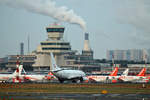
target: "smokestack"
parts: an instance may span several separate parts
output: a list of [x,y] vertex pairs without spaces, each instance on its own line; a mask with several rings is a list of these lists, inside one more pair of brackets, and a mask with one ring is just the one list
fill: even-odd
[[30,52],[30,36],[28,34],[28,55]]
[[86,33],[85,34],[84,47],[84,49],[82,50],[86,51],[90,51],[91,49],[89,43],[89,35],[90,34]]
[[24,43],[20,43],[20,55],[24,55]]

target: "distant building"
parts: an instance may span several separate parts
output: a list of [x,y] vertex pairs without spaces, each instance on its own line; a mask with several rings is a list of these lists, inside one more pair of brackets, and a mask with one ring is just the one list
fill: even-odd
[[5,58],[0,58],[0,69],[6,69],[6,65],[8,61],[8,57],[3,57]]
[[128,50],[108,50],[107,53],[107,60],[112,60],[114,57],[114,60],[120,60],[135,61],[139,62],[142,61],[149,61],[148,58],[149,60],[147,50],[145,49],[130,49]]
[[[32,66],[35,62],[36,56],[35,55],[10,55],[9,54],[8,59],[6,66],[7,69],[14,70],[16,69],[16,63],[18,59],[19,61],[20,62],[18,63],[23,64],[24,69],[30,71],[34,70],[33,69]],[[19,56],[19,60],[17,57]]]
[[126,60],[127,57],[126,52],[125,50],[108,50],[107,53],[107,60],[113,60],[111,59],[118,60]]

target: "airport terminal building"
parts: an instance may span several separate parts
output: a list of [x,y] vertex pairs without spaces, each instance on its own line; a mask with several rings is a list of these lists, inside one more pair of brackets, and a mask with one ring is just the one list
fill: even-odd
[[[25,70],[42,71],[46,70],[50,70],[50,64],[51,66],[50,57],[50,52],[53,52],[54,56],[56,60],[57,65],[67,68],[79,69],[90,72],[94,70],[98,71],[102,70],[100,68],[101,65],[98,60],[94,59],[93,56],[93,51],[90,47],[89,42],[89,34],[87,33],[85,33],[84,47],[81,54],[76,50],[72,50],[71,47],[70,43],[64,40],[63,37],[65,29],[66,28],[56,23],[55,23],[47,27],[46,28],[47,34],[47,38],[46,40],[41,42],[37,49],[31,53],[26,55],[20,55],[20,60],[23,64],[25,68]],[[17,55],[10,55],[6,67],[10,69],[15,69],[16,66],[15,66],[17,59]]]
[[[46,72],[50,70],[50,64],[51,66],[50,57],[50,52],[53,52],[54,56],[56,60],[57,65],[58,65],[61,67],[67,68],[78,69],[82,70],[86,72],[97,72],[101,71],[105,73],[108,73],[112,71],[113,69],[111,65],[111,63],[103,63],[98,59],[94,59],[93,55],[94,53],[89,44],[89,34],[87,33],[85,33],[84,46],[82,52],[83,53],[80,53],[76,50],[72,50],[70,43],[64,40],[63,37],[65,29],[66,28],[56,23],[55,23],[47,27],[46,28],[47,34],[47,38],[46,40],[41,42],[37,48],[36,50],[29,54],[24,54],[22,49],[21,50],[19,59],[22,64],[23,62],[24,68],[27,71],[32,71],[39,72],[44,71]],[[5,61],[5,63],[1,63],[1,65],[5,65],[6,67],[6,69],[8,69],[11,71],[15,69],[16,69],[17,55],[9,55]],[[136,73],[140,71],[142,67],[141,65],[139,66],[137,66],[133,64],[132,66],[130,65],[127,66],[130,68],[130,72]],[[121,67],[123,68],[119,68],[119,73],[123,72],[126,68],[125,68]],[[149,65],[147,65],[148,69],[150,68]],[[22,46],[20,47],[23,48]]]

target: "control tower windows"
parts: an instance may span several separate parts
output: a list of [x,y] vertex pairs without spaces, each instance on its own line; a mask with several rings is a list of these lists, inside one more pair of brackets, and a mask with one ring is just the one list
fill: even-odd
[[41,48],[44,50],[71,50],[71,48]]
[[47,28],[47,32],[57,32],[64,33],[64,28]]
[[69,43],[41,43],[41,45],[69,45]]

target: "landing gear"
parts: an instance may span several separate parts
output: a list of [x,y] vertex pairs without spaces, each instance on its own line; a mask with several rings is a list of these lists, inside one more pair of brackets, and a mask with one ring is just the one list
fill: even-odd
[[2,81],[2,83],[6,83],[6,81]]
[[77,83],[77,81],[75,80],[73,80],[72,83]]
[[60,79],[59,80],[60,83],[64,83],[64,80]]
[[81,76],[80,81],[82,84],[83,82],[83,78]]

